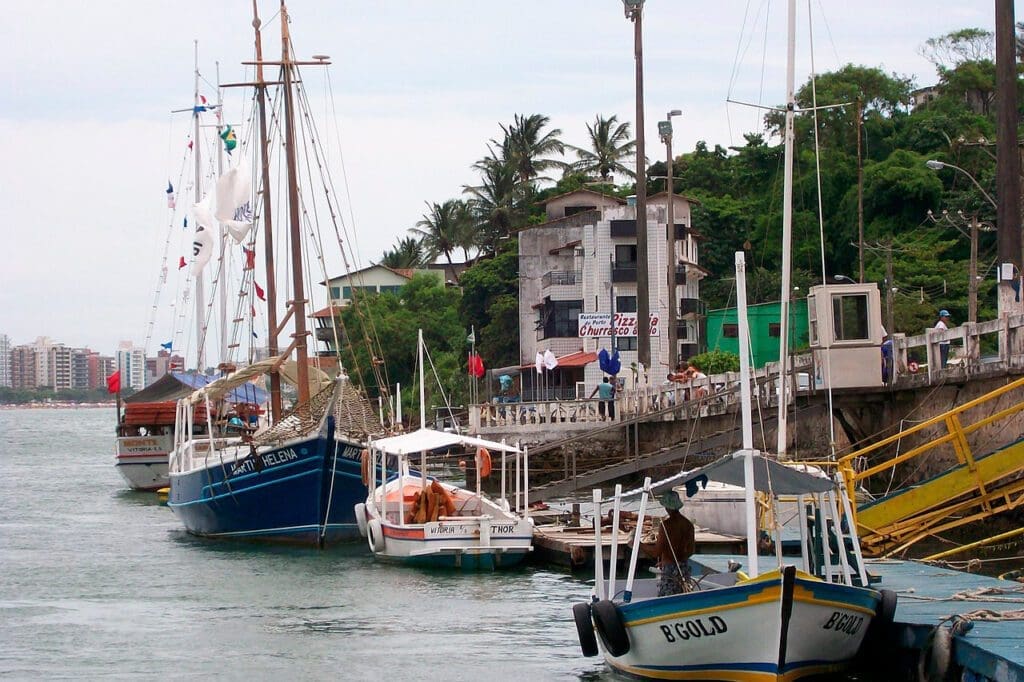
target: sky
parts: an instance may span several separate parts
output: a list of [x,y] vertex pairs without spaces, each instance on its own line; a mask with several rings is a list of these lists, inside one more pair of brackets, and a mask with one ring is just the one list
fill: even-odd
[[[42,336],[109,354],[125,339],[141,346],[147,334],[169,222],[165,191],[168,179],[180,177],[187,114],[171,114],[192,104],[195,40],[205,92],[212,94],[215,83],[248,80],[253,41],[251,0],[93,0],[87,3],[68,0],[5,1],[0,36],[0,237],[4,246],[0,270],[0,331],[18,345]],[[586,147],[586,127],[598,114],[635,122],[633,27],[624,17],[621,0],[525,0],[498,2],[471,0],[293,0],[289,7],[293,43],[300,58],[326,53],[333,63],[325,73],[303,72],[316,109],[322,110],[343,216],[353,232],[359,266],[376,260],[423,217],[427,203],[460,197],[463,185],[478,184],[470,165],[487,154],[487,145],[516,114],[545,114],[567,143]],[[760,130],[761,110],[725,103],[728,98],[774,106],[785,98],[785,2],[761,0],[647,0],[644,13],[645,140],[650,161],[665,157],[656,126],[671,108],[684,112],[674,119],[674,153],[690,152],[698,140],[725,146],[742,144],[744,133]],[[917,52],[926,39],[967,27],[993,28],[993,1],[920,0],[843,2],[812,0],[798,3],[796,81],[799,88],[814,69],[821,74],[851,62],[914,78],[918,87],[935,83],[934,67]],[[279,56],[278,3],[259,0],[266,58]],[[149,350],[173,332],[172,293],[164,290],[156,310],[157,326]],[[243,96],[236,89],[224,95],[227,121],[241,114]],[[339,256],[327,256],[331,276],[345,273]],[[315,287],[314,306],[326,305],[325,288]],[[175,262],[181,247],[175,242],[168,257]],[[806,14],[809,3],[815,16],[809,28]]]

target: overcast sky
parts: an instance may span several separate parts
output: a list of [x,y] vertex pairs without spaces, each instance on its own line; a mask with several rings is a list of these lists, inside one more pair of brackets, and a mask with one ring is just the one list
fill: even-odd
[[[250,0],[117,0],[7,2],[0,28],[0,145],[0,232],[3,244],[0,329],[18,345],[41,335],[110,354],[120,340],[144,342],[168,220],[164,191],[168,178],[181,174],[181,128],[189,120],[169,112],[191,105],[194,39],[199,41],[200,71],[208,82],[232,82],[247,78],[242,62],[253,57]],[[289,8],[298,56],[331,55],[330,80],[348,183],[344,213],[353,215],[361,263],[376,259],[422,217],[426,203],[459,197],[463,184],[477,184],[470,164],[486,155],[486,145],[516,113],[547,115],[569,143],[585,146],[586,126],[598,114],[634,121],[633,33],[619,0],[405,0],[293,0]],[[647,0],[644,25],[646,136],[649,159],[664,156],[656,125],[670,108],[684,111],[675,121],[675,152],[691,151],[695,142],[740,144],[743,133],[758,129],[759,111],[726,104],[726,98],[774,105],[784,100],[784,2]],[[919,86],[934,83],[934,69],[917,51],[926,39],[965,27],[993,28],[993,2],[940,0],[860,1],[813,0],[815,66],[820,73],[854,62],[913,77]],[[266,56],[279,55],[277,3],[260,0]],[[800,2],[797,84],[810,75],[806,2]],[[307,74],[307,90],[323,95],[325,77]],[[240,110],[240,94],[225,102],[229,121]],[[158,329],[149,350],[171,332]],[[339,259],[329,264],[331,274],[343,274]],[[316,287],[317,305],[325,304],[323,287]],[[165,292],[162,307],[174,298]]]

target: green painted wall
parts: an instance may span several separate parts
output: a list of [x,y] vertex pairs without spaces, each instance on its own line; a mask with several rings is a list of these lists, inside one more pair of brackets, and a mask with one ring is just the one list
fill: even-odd
[[[751,341],[754,367],[759,368],[770,362],[776,362],[779,358],[779,336],[770,334],[770,325],[779,323],[781,316],[779,302],[772,302],[748,306],[748,318],[751,329]],[[724,350],[738,355],[739,341],[737,337],[726,336],[723,332],[724,325],[738,325],[738,316],[736,307],[709,311],[707,318],[707,338],[708,350]],[[805,348],[809,345],[807,301],[803,298],[792,301],[790,305],[790,327],[789,346],[791,351]]]

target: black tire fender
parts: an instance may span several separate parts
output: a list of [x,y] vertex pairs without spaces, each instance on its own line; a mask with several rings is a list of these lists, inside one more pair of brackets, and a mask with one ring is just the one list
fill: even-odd
[[572,611],[583,656],[588,657],[596,656],[599,652],[593,622],[591,616],[591,604],[583,602],[573,605]]
[[630,644],[627,632],[618,609],[612,601],[605,599],[594,603],[591,608],[594,624],[606,651],[613,657],[621,657],[630,651]]

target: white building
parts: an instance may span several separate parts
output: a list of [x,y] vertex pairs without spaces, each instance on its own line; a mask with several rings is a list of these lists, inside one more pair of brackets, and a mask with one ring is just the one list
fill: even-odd
[[135,347],[131,341],[122,341],[116,353],[117,369],[120,373],[122,389],[129,388],[140,390],[145,387],[146,375],[146,361],[144,349]]
[[[609,319],[614,310],[616,322],[616,342],[623,370],[618,378],[631,379],[630,364],[637,361],[636,313],[637,307],[637,253],[636,208],[623,200],[583,189],[547,201],[549,222],[519,232],[520,302],[520,351],[523,366],[532,364],[537,354],[550,350],[557,358],[581,351],[612,350]],[[680,195],[673,196],[675,231],[670,256],[667,226],[667,192],[650,196],[647,204],[648,296],[652,327],[651,360],[647,381],[660,384],[670,370],[667,321],[670,263],[674,264],[678,338],[677,357],[683,360],[704,350],[704,306],[699,296],[699,282],[707,272],[698,265],[698,243],[702,237],[690,226],[690,200]],[[602,373],[597,362],[588,362],[581,370],[568,371],[539,379],[524,373],[523,400],[531,400],[529,387],[536,382],[545,382],[544,396],[559,398],[573,397],[581,380],[585,390],[599,384]]]
[[0,387],[8,388],[12,387],[11,351],[12,347],[10,337],[6,334],[0,334]]

